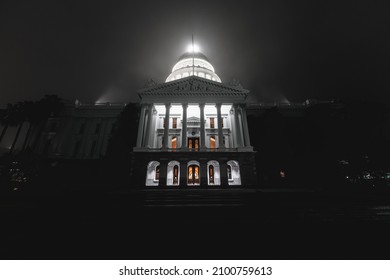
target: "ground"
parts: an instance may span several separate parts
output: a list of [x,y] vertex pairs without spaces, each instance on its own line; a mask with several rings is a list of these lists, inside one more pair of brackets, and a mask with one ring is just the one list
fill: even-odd
[[3,196],[0,200],[2,223],[2,248],[0,252],[0,259],[378,259],[385,258],[390,248],[390,193],[385,192],[333,193],[298,191],[264,191],[237,190],[187,190],[94,192],[75,192],[52,195],[14,195]]

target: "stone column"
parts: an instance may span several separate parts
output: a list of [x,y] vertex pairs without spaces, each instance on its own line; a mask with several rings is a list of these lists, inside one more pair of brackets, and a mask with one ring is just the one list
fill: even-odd
[[220,172],[221,182],[221,186],[226,186],[224,187],[228,186],[228,182],[227,169],[227,164],[226,160],[222,160],[224,161],[220,161]]
[[143,146],[142,145],[142,141],[144,128],[145,116],[146,107],[145,104],[142,104],[141,106],[141,110],[139,120],[139,124],[137,138],[137,142],[136,146],[139,147]]
[[169,119],[171,103],[167,103],[165,104],[166,110],[164,124],[164,140],[163,149],[167,149],[169,147],[168,143],[169,127]]
[[181,148],[182,150],[186,150],[187,148],[187,111],[188,105],[187,103],[183,103],[182,105],[183,111],[183,115],[182,132],[182,141]]
[[157,111],[153,105],[152,112],[152,122],[149,133],[149,138],[148,143],[149,141],[149,147],[151,148],[155,148],[154,141],[155,143],[156,127],[156,123]]
[[246,148],[251,146],[250,142],[250,138],[249,133],[247,119],[246,111],[245,107],[242,106],[240,109],[241,109],[241,115],[243,128],[244,134],[244,140]]
[[180,186],[183,187],[187,186],[187,162],[185,161],[180,161]]
[[199,169],[200,173],[200,185],[202,186],[206,186],[207,188],[208,184],[207,167],[207,160],[205,159],[199,161],[200,165]]
[[233,105],[234,109],[234,120],[235,124],[234,129],[236,131],[234,131],[236,138],[235,136],[236,141],[235,146],[236,148],[243,147],[243,143],[241,127],[239,118],[238,105],[236,104]]
[[168,162],[166,161],[162,161],[161,159],[160,164],[160,171],[159,186],[166,187],[167,185],[167,166]]
[[206,104],[202,103],[200,105],[199,103],[200,109],[200,144],[200,148],[201,150],[205,150],[206,149],[205,140],[205,127],[204,110],[205,105]]
[[217,110],[217,114],[218,132],[219,145],[218,147],[219,149],[223,149],[224,148],[223,139],[223,129],[222,131],[223,120],[221,114],[221,103],[217,103],[219,104],[216,104]]
[[149,147],[149,141],[150,133],[152,126],[153,108],[153,104],[149,104],[148,109],[148,116],[146,129],[144,143],[144,147]]

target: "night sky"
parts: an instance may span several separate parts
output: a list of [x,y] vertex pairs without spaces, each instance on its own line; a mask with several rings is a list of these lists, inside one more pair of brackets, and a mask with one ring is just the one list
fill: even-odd
[[45,94],[56,94],[65,99],[78,99],[82,102],[108,101],[115,102],[131,102],[138,101],[136,90],[143,87],[149,78],[163,83],[179,57],[190,43],[192,33],[203,53],[207,55],[224,83],[236,77],[243,86],[251,91],[253,101],[280,101],[301,102],[308,98],[323,99],[355,98],[390,102],[390,68],[390,8],[386,1],[185,1],[52,1],[39,1],[10,1],[0,4],[0,106],[23,100],[37,100]]

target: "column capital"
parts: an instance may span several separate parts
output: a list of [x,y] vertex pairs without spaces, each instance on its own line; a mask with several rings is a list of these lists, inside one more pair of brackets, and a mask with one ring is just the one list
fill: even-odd
[[205,106],[205,103],[199,103],[199,107],[202,108],[206,107]]
[[189,106],[188,103],[182,103],[182,107],[184,108]]
[[170,103],[165,103],[165,107],[167,108],[171,108],[172,107],[172,103],[168,102]]

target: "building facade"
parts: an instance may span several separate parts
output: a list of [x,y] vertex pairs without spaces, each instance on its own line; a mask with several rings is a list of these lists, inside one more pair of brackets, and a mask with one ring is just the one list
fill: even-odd
[[[99,159],[105,155],[113,128],[118,116],[126,104],[113,103],[91,104],[82,104],[77,100],[73,101],[65,102],[63,108],[59,114],[48,118],[43,127],[38,124],[32,124],[31,133],[28,133],[30,124],[27,121],[22,124],[21,131],[16,140],[18,126],[10,126],[6,129],[5,134],[0,143],[1,148],[0,153],[8,153],[13,142],[15,142],[15,153],[20,152],[24,145],[34,150],[34,153],[46,157],[60,159]],[[2,131],[5,126],[0,126]]]
[[[132,110],[132,124],[123,123],[127,132],[137,137],[134,148],[131,143],[123,151],[123,156],[129,159],[131,186],[142,188],[252,188],[261,187],[258,182],[266,170],[264,164],[259,168],[259,157],[254,155],[263,147],[261,159],[265,159],[264,153],[275,159],[275,153],[283,151],[292,144],[279,141],[279,147],[269,148],[264,139],[280,140],[286,138],[278,134],[273,136],[271,132],[255,122],[275,109],[289,121],[289,127],[295,124],[296,131],[304,131],[303,126],[309,107],[327,105],[332,112],[339,110],[341,105],[330,101],[307,100],[302,103],[247,103],[249,92],[237,82],[223,83],[206,56],[199,52],[182,55],[163,84],[151,81],[145,88],[139,90],[139,119],[138,128],[134,128],[137,112]],[[37,154],[55,161],[62,160],[99,160],[107,157],[107,150],[114,126],[127,104],[107,103],[83,104],[77,101],[66,102],[59,113],[47,119],[44,126],[34,125],[29,133],[31,124],[24,121],[18,134],[18,126],[5,126],[1,122],[0,154],[18,153],[27,147]],[[276,130],[286,130],[282,122],[271,125]],[[252,140],[256,150],[252,147],[248,125],[248,118],[251,125]]]
[[256,185],[255,175],[254,152],[250,142],[246,113],[246,101],[249,91],[242,88],[238,83],[230,84],[222,83],[206,56],[201,53],[184,53],[173,68],[165,83],[157,84],[151,84],[147,87],[138,91],[141,105],[140,119],[136,146],[133,150],[136,163],[134,174],[145,174],[144,177],[138,175],[137,184],[149,187],[216,187],[241,186],[252,187]]

